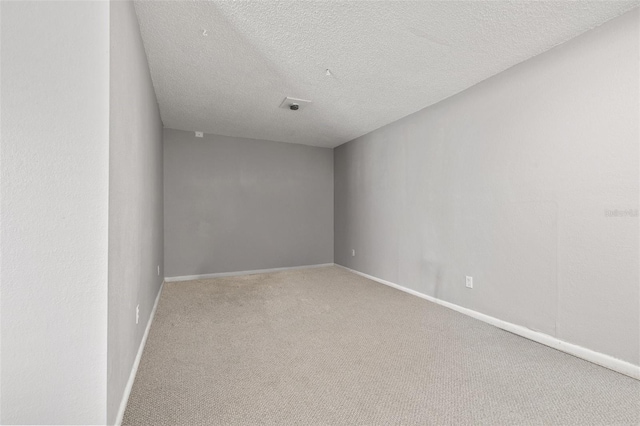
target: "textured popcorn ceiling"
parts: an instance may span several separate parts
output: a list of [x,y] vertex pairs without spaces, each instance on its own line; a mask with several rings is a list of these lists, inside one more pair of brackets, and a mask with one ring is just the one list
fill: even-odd
[[[136,1],[136,8],[162,117],[165,127],[234,136],[334,147],[455,94],[507,68],[545,51],[637,6],[639,1],[465,2],[290,2]],[[311,100],[312,104],[302,111],[293,112],[278,107],[286,96]]]

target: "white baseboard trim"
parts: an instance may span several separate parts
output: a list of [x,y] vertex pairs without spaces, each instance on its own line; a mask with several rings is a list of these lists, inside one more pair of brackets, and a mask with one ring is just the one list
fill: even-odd
[[216,273],[196,275],[165,277],[165,282],[171,282],[188,281],[202,279],[207,279],[223,277],[237,276],[258,274],[292,270],[306,269],[330,266],[335,265],[332,263],[327,263],[323,264],[307,265],[301,266],[276,268],[253,270],[230,272]]
[[389,286],[448,308],[502,329],[582,359],[623,374],[638,380],[640,380],[640,366],[564,341],[552,336],[539,332],[480,313],[460,306],[416,291],[391,282],[352,269],[342,265],[336,264],[338,266],[356,274],[385,285]]
[[133,365],[122,397],[115,424],[121,426],[128,401],[141,359],[143,352],[149,333],[157,308],[164,284],[163,282],[159,290],[156,298],[142,339]]

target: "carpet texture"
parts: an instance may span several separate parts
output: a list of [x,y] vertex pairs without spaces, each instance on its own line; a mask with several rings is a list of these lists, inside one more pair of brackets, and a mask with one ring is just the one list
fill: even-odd
[[124,417],[123,425],[446,425],[611,425],[640,424],[640,382],[617,373],[512,334],[443,307],[364,278],[336,266],[165,284]]

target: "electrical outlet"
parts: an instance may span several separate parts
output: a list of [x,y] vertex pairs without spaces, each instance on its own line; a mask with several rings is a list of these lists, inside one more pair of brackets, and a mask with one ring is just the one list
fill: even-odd
[[136,307],[136,324],[140,323],[139,322],[139,303]]
[[465,281],[467,289],[468,288],[473,288],[473,278],[470,276],[466,276],[466,281]]
[[157,275],[160,276],[160,268],[158,264],[157,267]]
[[352,257],[355,256],[355,249],[352,249]]

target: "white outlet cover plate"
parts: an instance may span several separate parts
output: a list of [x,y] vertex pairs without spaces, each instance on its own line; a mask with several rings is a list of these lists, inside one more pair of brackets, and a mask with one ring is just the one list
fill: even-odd
[[469,276],[466,276],[466,281],[465,281],[467,289],[468,288],[473,288],[473,278]]
[[310,100],[299,99],[290,97],[286,97],[282,102],[280,105],[280,108],[289,109],[290,105],[294,103],[299,105],[299,109],[292,112],[299,112],[305,109],[311,102]]

